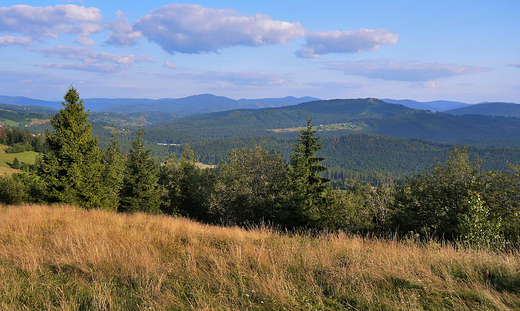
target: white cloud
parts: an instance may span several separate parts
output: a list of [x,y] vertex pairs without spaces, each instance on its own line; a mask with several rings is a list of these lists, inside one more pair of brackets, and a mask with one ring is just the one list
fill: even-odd
[[450,77],[458,75],[482,72],[488,70],[481,67],[450,64],[426,63],[402,62],[367,60],[360,61],[340,62],[327,62],[325,69],[343,71],[345,75],[352,75],[363,76],[369,78],[376,78],[386,80],[408,81],[417,82],[424,82],[441,78]]
[[37,64],[38,67],[79,70],[101,72],[120,72],[128,68],[132,67],[135,62],[149,62],[153,63],[156,62],[147,55],[126,55],[112,54],[104,52],[98,52],[86,47],[77,47],[58,46],[54,47],[50,47],[32,48],[31,50],[41,53],[49,57],[81,61],[84,64]]
[[268,44],[278,44],[285,45],[289,41],[303,36],[305,31],[300,24],[274,20],[266,15],[257,14],[253,16],[247,16],[231,9],[216,9],[206,8],[200,5],[182,4],[170,4],[155,10],[135,22],[132,31],[139,31],[145,37],[161,46],[164,50],[172,54],[176,52],[188,53],[216,52],[220,49],[233,46],[260,46]]
[[175,69],[178,67],[172,63],[169,62],[169,61],[165,61],[167,62],[162,66],[170,69]]
[[305,36],[307,42],[305,46],[300,50],[296,52],[296,56],[304,58],[318,58],[325,54],[334,53],[357,53],[370,50],[377,50],[383,45],[393,45],[397,44],[399,38],[399,34],[392,34],[389,30],[381,29],[360,29],[349,31],[334,31],[322,32],[314,31],[308,32]]
[[94,45],[95,43],[95,41],[91,39],[84,37],[79,37],[74,41],[77,43],[86,47],[89,47]]
[[351,82],[345,82],[338,81],[334,82],[321,82],[307,83],[305,84],[326,89],[332,89],[336,90],[347,89],[359,89],[369,86],[365,83]]
[[515,67],[520,69],[520,63],[511,63],[507,64],[507,66]]
[[83,64],[61,63],[55,63],[51,64],[45,63],[37,63],[33,65],[37,67],[50,68],[69,70],[74,70],[90,72],[105,73],[112,73],[121,71],[121,67],[113,65],[105,64]]
[[69,33],[81,34],[81,36],[86,36],[100,31],[104,28],[98,24],[102,22],[102,15],[100,10],[92,7],[90,8],[69,4],[71,5],[61,5],[42,7],[34,7],[26,5],[16,5],[9,7],[0,7],[0,31],[13,32],[24,34],[39,39],[50,37],[55,38],[62,34]]
[[185,79],[190,79],[205,83],[210,83],[216,86],[224,86],[233,87],[231,86],[248,87],[273,86],[282,86],[292,83],[283,77],[276,75],[262,73],[242,72],[208,72],[204,74],[176,74],[175,77]]
[[28,37],[19,37],[3,36],[5,37],[0,37],[0,46],[22,45],[29,45],[32,43],[32,39]]
[[413,82],[411,86],[415,88],[425,89],[432,90],[436,90],[444,88],[444,84],[440,82],[436,81],[427,81],[425,82]]
[[143,37],[140,31],[135,31],[132,25],[129,24],[124,13],[121,11],[116,12],[116,13],[117,20],[111,22],[105,27],[111,30],[109,34],[109,38],[104,42],[110,45],[123,46],[132,46],[136,44],[135,40]]

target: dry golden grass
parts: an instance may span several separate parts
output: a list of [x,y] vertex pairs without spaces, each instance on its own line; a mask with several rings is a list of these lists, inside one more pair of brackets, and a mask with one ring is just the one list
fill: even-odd
[[0,309],[5,310],[282,310],[496,310],[520,310],[520,259],[517,253],[503,254],[431,244],[427,246],[332,234],[315,237],[281,235],[264,228],[249,230],[204,225],[184,219],[140,214],[126,215],[62,206],[0,207]]

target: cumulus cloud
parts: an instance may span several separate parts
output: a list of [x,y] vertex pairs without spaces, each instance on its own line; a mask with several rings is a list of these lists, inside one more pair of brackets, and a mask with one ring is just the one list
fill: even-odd
[[424,82],[441,78],[452,77],[458,75],[482,72],[487,70],[485,68],[474,66],[470,66],[450,64],[426,63],[402,62],[367,60],[359,60],[361,61],[339,62],[329,62],[325,63],[325,69],[342,71],[346,75],[352,75],[363,76],[369,78],[376,78],[386,80],[408,81],[417,82]]
[[129,24],[125,15],[121,10],[116,13],[117,20],[111,22],[105,27],[111,30],[109,34],[109,38],[105,42],[106,44],[120,46],[133,46],[137,43],[135,40],[143,37],[140,31],[135,31],[132,25]]
[[84,37],[79,37],[74,41],[77,43],[86,47],[89,47],[94,45],[95,43],[95,41],[91,39]]
[[0,46],[22,45],[29,45],[32,43],[32,39],[28,37],[19,37],[3,36],[5,37],[0,37]]
[[84,64],[37,64],[38,67],[56,68],[60,69],[79,70],[101,72],[120,72],[132,66],[136,62],[156,62],[150,56],[144,55],[122,55],[103,52],[98,52],[86,47],[77,47],[57,46],[55,47],[48,47],[32,48],[31,50],[41,53],[49,57],[81,61]]
[[520,69],[520,63],[511,63],[507,64],[507,66],[515,67]]
[[42,39],[48,37],[55,38],[62,34],[69,33],[75,33],[85,37],[93,33],[101,31],[104,28],[99,24],[102,20],[102,15],[100,10],[92,7],[90,8],[70,4],[68,5],[61,5],[42,7],[34,7],[26,5],[16,5],[9,7],[0,7],[0,31],[21,33],[37,39]]
[[222,86],[233,87],[231,86],[248,87],[273,86],[280,86],[289,84],[291,83],[281,76],[263,73],[241,72],[208,72],[203,74],[178,74],[173,76],[179,78],[196,80],[205,83],[210,83],[216,86]]
[[176,52],[194,54],[205,52],[216,52],[220,49],[233,46],[260,46],[268,44],[278,44],[285,45],[289,41],[305,35],[305,30],[298,22],[294,23],[274,20],[267,15],[257,14],[253,16],[247,16],[231,9],[216,9],[206,8],[200,5],[182,4],[170,4],[155,10],[149,14],[137,20],[133,26],[132,31],[138,31],[149,40],[158,44],[166,51],[172,54]]
[[392,34],[389,30],[381,29],[360,29],[349,31],[333,31],[323,32],[313,31],[309,32],[305,35],[306,41],[306,45],[300,50],[296,52],[296,56],[303,58],[318,58],[325,54],[334,53],[357,53],[370,50],[377,50],[383,45],[393,45],[397,44],[399,38],[399,34]]
[[178,67],[172,63],[169,62],[169,61],[165,61],[167,62],[162,66],[170,69],[175,69]]

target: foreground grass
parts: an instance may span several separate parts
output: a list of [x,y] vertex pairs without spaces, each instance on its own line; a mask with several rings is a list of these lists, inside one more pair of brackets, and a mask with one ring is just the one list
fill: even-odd
[[314,237],[281,235],[266,229],[247,230],[203,225],[184,219],[138,214],[131,215],[113,214],[96,210],[89,211],[65,206],[50,207],[33,205],[18,207],[0,207],[0,310],[285,310],[442,310],[507,310],[520,309],[520,260],[518,253],[504,254],[434,245],[420,246],[414,244],[329,234]]

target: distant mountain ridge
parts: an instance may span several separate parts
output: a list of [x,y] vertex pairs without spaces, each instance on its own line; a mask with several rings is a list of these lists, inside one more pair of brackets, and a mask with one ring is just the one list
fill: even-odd
[[391,99],[382,99],[382,101],[393,104],[401,104],[410,108],[417,109],[425,110],[429,110],[435,112],[443,112],[447,110],[466,107],[471,105],[461,102],[441,100],[426,102],[419,102],[414,100],[406,99],[399,100]]
[[[103,98],[89,98],[83,99],[85,108],[94,112],[115,112],[130,113],[154,111],[158,111],[170,113],[176,113],[187,116],[191,115],[236,109],[255,109],[269,107],[277,107],[288,106],[319,99],[314,97],[304,97],[298,98],[291,96],[279,98],[245,99],[235,100],[222,96],[218,96],[210,94],[202,94],[179,98],[148,99],[144,98],[117,98],[113,99]],[[55,101],[46,101],[19,96],[15,97],[11,96],[0,96],[0,103],[6,104],[30,106],[39,106],[57,109],[62,107],[61,102]]]
[[457,115],[465,115],[469,114],[482,115],[497,116],[512,117],[516,117],[520,118],[520,104],[511,103],[495,102],[490,103],[482,103],[445,111],[445,113]]

